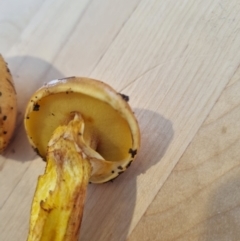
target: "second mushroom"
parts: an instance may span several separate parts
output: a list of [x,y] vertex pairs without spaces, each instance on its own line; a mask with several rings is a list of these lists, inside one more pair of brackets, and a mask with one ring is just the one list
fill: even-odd
[[32,205],[28,241],[77,241],[79,236],[85,198],[88,183],[103,183],[112,180],[127,169],[135,158],[140,145],[140,133],[138,124],[125,96],[118,93],[108,85],[94,79],[71,77],[52,81],[41,88],[33,95],[28,104],[25,115],[25,128],[30,142],[34,149],[47,163],[45,173],[39,178]]

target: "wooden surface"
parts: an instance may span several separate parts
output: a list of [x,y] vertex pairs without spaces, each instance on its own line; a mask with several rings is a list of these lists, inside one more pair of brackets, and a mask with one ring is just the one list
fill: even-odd
[[10,241],[27,239],[29,212],[37,178],[43,171],[45,163],[40,160],[29,147],[22,123],[25,106],[31,94],[39,87],[49,80],[74,75],[91,77],[102,80],[121,92],[130,96],[130,104],[133,108],[139,121],[142,135],[142,148],[131,168],[112,183],[101,185],[89,185],[80,240],[103,241],[177,241],[228,241],[239,240],[240,232],[240,91],[240,0],[234,0],[120,0],[52,0],[48,1],[32,0],[0,0],[0,51],[8,62],[16,84],[19,109],[17,128],[11,144],[5,153],[0,158],[0,239]]

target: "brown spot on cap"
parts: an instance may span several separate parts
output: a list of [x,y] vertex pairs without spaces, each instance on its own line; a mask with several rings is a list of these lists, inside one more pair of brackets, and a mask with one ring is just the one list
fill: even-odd
[[129,150],[129,154],[130,153],[132,158],[134,158],[137,153],[137,149],[135,150],[134,150],[130,148]]
[[33,107],[33,111],[39,111],[40,105],[37,103],[35,103]]
[[120,94],[122,98],[127,102],[128,102],[130,98],[129,97],[129,96],[119,93],[119,96]]
[[132,163],[133,160],[132,160],[127,164],[126,168],[129,168]]
[[37,147],[33,147],[33,149],[37,154],[38,155],[40,156],[40,153]]

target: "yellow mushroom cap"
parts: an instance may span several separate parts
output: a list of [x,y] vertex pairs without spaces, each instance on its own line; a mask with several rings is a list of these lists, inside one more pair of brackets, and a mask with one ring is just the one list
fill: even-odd
[[[116,170],[110,170],[108,175],[103,177],[99,176],[97,178],[93,176],[90,179],[91,182],[99,183],[108,181],[116,177],[128,167],[134,159],[140,146],[140,133],[137,121],[129,105],[122,95],[118,93],[108,85],[100,81],[87,78],[72,77],[63,79],[55,80],[48,83],[34,93],[27,106],[25,116],[25,128],[30,142],[33,147],[41,157],[45,158],[47,151],[48,143],[55,129],[60,125],[67,123],[72,117],[71,113],[77,112],[80,113],[84,121],[85,127],[83,135],[86,142],[92,147],[107,161],[116,163]],[[93,164],[93,169],[98,166]],[[93,170],[93,174],[97,171]]]

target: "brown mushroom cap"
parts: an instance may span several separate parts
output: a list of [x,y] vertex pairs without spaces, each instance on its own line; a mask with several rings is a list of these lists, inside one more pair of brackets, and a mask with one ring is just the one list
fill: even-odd
[[83,137],[88,145],[95,149],[105,160],[116,163],[117,170],[110,171],[108,176],[101,177],[97,178],[91,177],[89,181],[96,182],[104,182],[113,179],[126,169],[134,159],[140,144],[140,133],[137,121],[131,109],[126,101],[121,95],[105,83],[95,80],[87,78],[70,77],[65,79],[55,80],[50,82],[41,88],[33,95],[28,104],[25,115],[25,128],[30,142],[33,147],[41,157],[45,158],[47,151],[47,146],[53,132],[59,125],[64,124],[71,119],[71,113],[79,112],[84,120],[85,126]]

